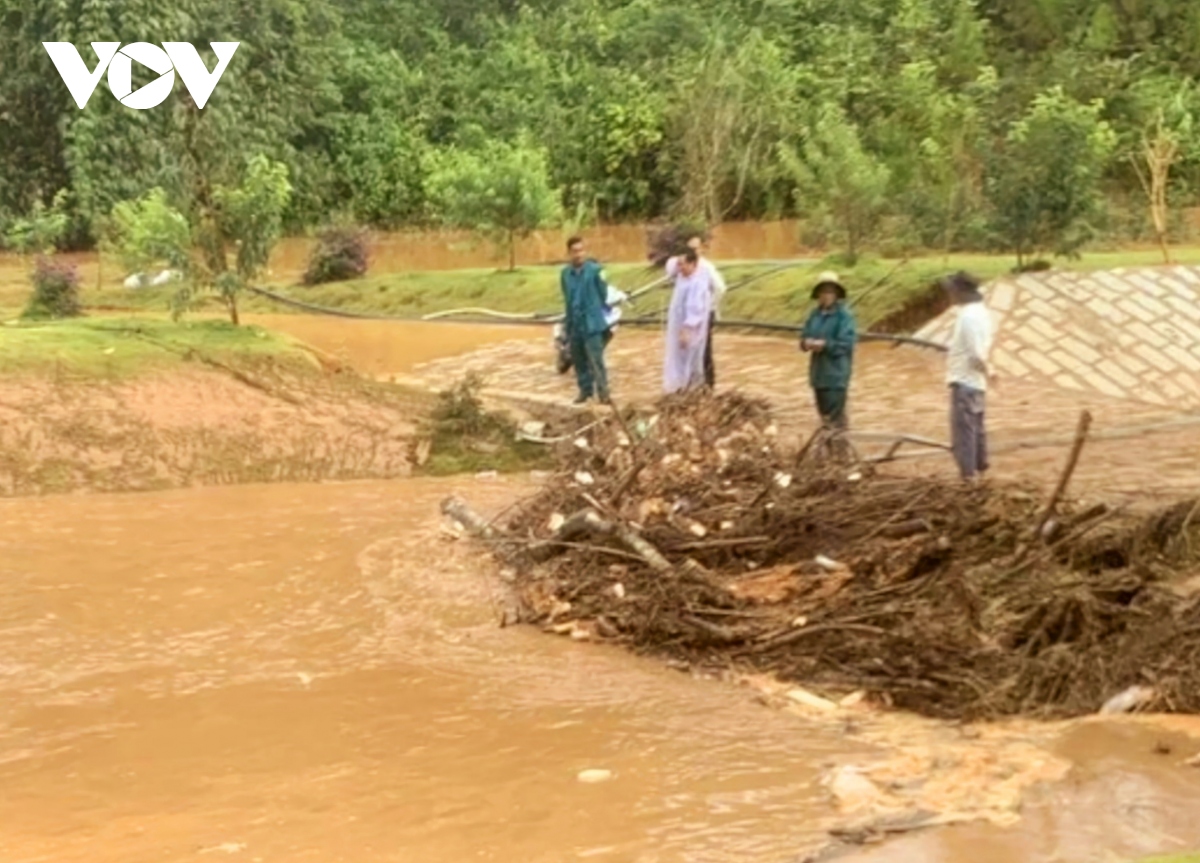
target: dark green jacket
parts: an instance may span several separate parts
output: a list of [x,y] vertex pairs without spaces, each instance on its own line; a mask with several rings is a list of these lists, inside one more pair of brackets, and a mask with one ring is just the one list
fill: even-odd
[[810,384],[815,389],[840,389],[849,387],[852,373],[853,355],[857,338],[855,321],[852,314],[843,302],[838,302],[828,313],[818,308],[810,315],[803,328],[802,339],[820,339],[826,342],[824,349],[811,355],[810,370]]
[[588,260],[578,270],[569,265],[563,269],[561,276],[561,287],[565,309],[565,326],[568,337],[582,337],[600,335],[608,330],[605,313],[608,290],[601,267],[596,261]]

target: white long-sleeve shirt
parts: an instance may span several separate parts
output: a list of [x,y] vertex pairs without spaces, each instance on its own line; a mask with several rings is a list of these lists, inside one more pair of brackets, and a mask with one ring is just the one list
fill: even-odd
[[993,327],[990,314],[984,302],[972,302],[960,307],[949,345],[947,361],[947,381],[948,385],[959,384],[981,391],[987,391],[987,375],[977,367],[977,362],[986,363],[990,355],[993,339]]

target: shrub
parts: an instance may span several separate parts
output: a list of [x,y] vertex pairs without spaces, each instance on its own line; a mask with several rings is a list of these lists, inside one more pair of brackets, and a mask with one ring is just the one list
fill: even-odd
[[320,233],[318,243],[311,256],[304,278],[304,285],[314,285],[360,278],[366,274],[368,267],[368,236],[365,230],[355,227],[330,227]]
[[664,266],[669,258],[684,254],[687,249],[687,243],[691,237],[699,235],[705,243],[711,238],[706,227],[699,223],[685,221],[680,223],[647,229],[647,259],[656,266]]
[[39,319],[54,319],[80,316],[82,311],[79,299],[79,276],[76,268],[72,265],[55,263],[44,258],[38,258],[32,277],[33,291],[23,317]]

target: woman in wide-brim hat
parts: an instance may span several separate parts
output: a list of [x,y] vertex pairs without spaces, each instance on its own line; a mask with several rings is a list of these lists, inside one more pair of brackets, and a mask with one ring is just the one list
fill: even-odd
[[800,348],[811,355],[809,378],[822,424],[828,428],[843,430],[848,427],[847,400],[853,365],[853,356],[857,338],[854,317],[846,305],[847,292],[835,272],[822,272],[811,294],[818,305],[805,322],[801,337]]

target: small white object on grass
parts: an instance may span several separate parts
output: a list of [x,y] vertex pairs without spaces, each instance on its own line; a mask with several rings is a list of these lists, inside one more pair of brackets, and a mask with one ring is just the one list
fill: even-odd
[[575,481],[582,485],[589,486],[594,484],[594,478],[589,472],[580,471],[575,474]]
[[793,477],[789,474],[779,472],[774,476],[775,483],[781,488],[787,489],[791,485]]

